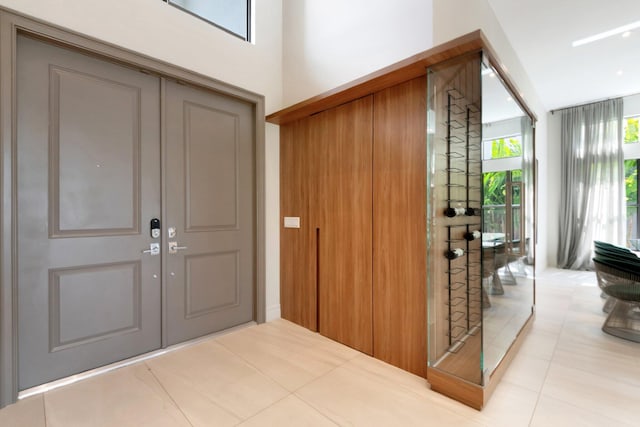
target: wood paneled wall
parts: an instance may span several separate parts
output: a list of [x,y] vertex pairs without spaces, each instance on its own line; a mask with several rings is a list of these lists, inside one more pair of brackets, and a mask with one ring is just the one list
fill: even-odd
[[312,197],[319,231],[319,331],[326,336],[368,354],[372,354],[372,149],[372,97],[368,96],[329,110],[312,117],[317,121],[318,137],[312,138],[317,142],[316,175],[318,186],[317,197]]
[[372,97],[368,96],[281,127],[280,169],[281,216],[300,217],[300,229],[281,227],[281,314],[283,318],[299,324],[368,354],[372,354],[372,293],[371,289],[372,261]]
[[281,126],[281,216],[301,216],[301,229],[281,229],[281,295],[282,317],[406,370],[422,376],[426,375],[426,179],[426,80],[422,77]]
[[426,79],[421,77],[376,93],[374,99],[373,225],[373,300],[374,356],[391,364],[425,377],[427,361],[426,272]]
[[[308,119],[291,123],[281,127],[280,134],[280,212],[281,216],[280,243],[281,260],[280,277],[280,289],[281,317],[317,332],[317,291],[316,276],[317,272],[316,257],[316,224],[312,221],[310,202],[312,194],[316,194],[315,183],[315,156],[313,151],[316,146],[312,139],[312,120]],[[300,228],[284,228],[282,218],[287,217],[300,217]]]

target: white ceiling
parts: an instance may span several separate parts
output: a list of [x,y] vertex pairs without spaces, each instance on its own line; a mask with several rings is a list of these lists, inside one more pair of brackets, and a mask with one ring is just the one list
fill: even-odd
[[578,47],[572,47],[571,42],[640,20],[640,0],[488,0],[505,33],[531,80],[544,106],[549,110],[614,97],[640,93],[640,29],[633,30],[630,37],[615,36]]

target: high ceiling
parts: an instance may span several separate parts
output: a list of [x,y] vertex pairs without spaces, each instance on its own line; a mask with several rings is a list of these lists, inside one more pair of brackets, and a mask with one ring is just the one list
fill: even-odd
[[572,42],[625,25],[640,21],[640,0],[488,0],[544,105],[548,110],[614,97],[640,93],[640,28],[634,30],[624,38],[620,34],[577,47],[572,47]]

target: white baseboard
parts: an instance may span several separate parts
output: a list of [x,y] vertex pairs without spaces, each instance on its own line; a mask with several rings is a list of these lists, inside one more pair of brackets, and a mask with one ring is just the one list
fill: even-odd
[[269,307],[267,307],[266,312],[266,321],[268,322],[273,320],[278,319],[281,317],[281,308],[279,304],[275,305],[273,305]]

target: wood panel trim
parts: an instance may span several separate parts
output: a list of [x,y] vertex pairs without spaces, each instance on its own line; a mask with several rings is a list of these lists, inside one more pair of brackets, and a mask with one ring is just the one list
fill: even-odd
[[484,392],[483,387],[466,381],[454,376],[450,375],[435,368],[427,368],[427,378],[432,390],[445,395],[478,410],[482,409],[484,402]]
[[537,122],[537,117],[525,101],[517,86],[501,66],[498,55],[481,30],[477,30],[430,49],[417,54],[345,84],[266,116],[266,121],[272,123],[280,125],[296,120],[382,90],[421,76],[426,75],[427,68],[438,63],[469,53],[480,51],[484,51],[489,60],[521,106],[533,120]]
[[532,326],[535,318],[535,312],[529,318],[521,330],[501,361],[489,377],[487,384],[481,386],[464,380],[432,367],[427,368],[427,379],[431,386],[432,390],[445,395],[474,408],[474,409],[481,410],[489,400],[503,376],[506,372],[508,367],[517,354]]
[[453,40],[412,56],[389,66],[355,80],[271,114],[266,117],[267,122],[281,125],[348,102],[416,78],[425,75],[427,67],[464,54],[482,49],[486,40],[481,35],[480,29]]

